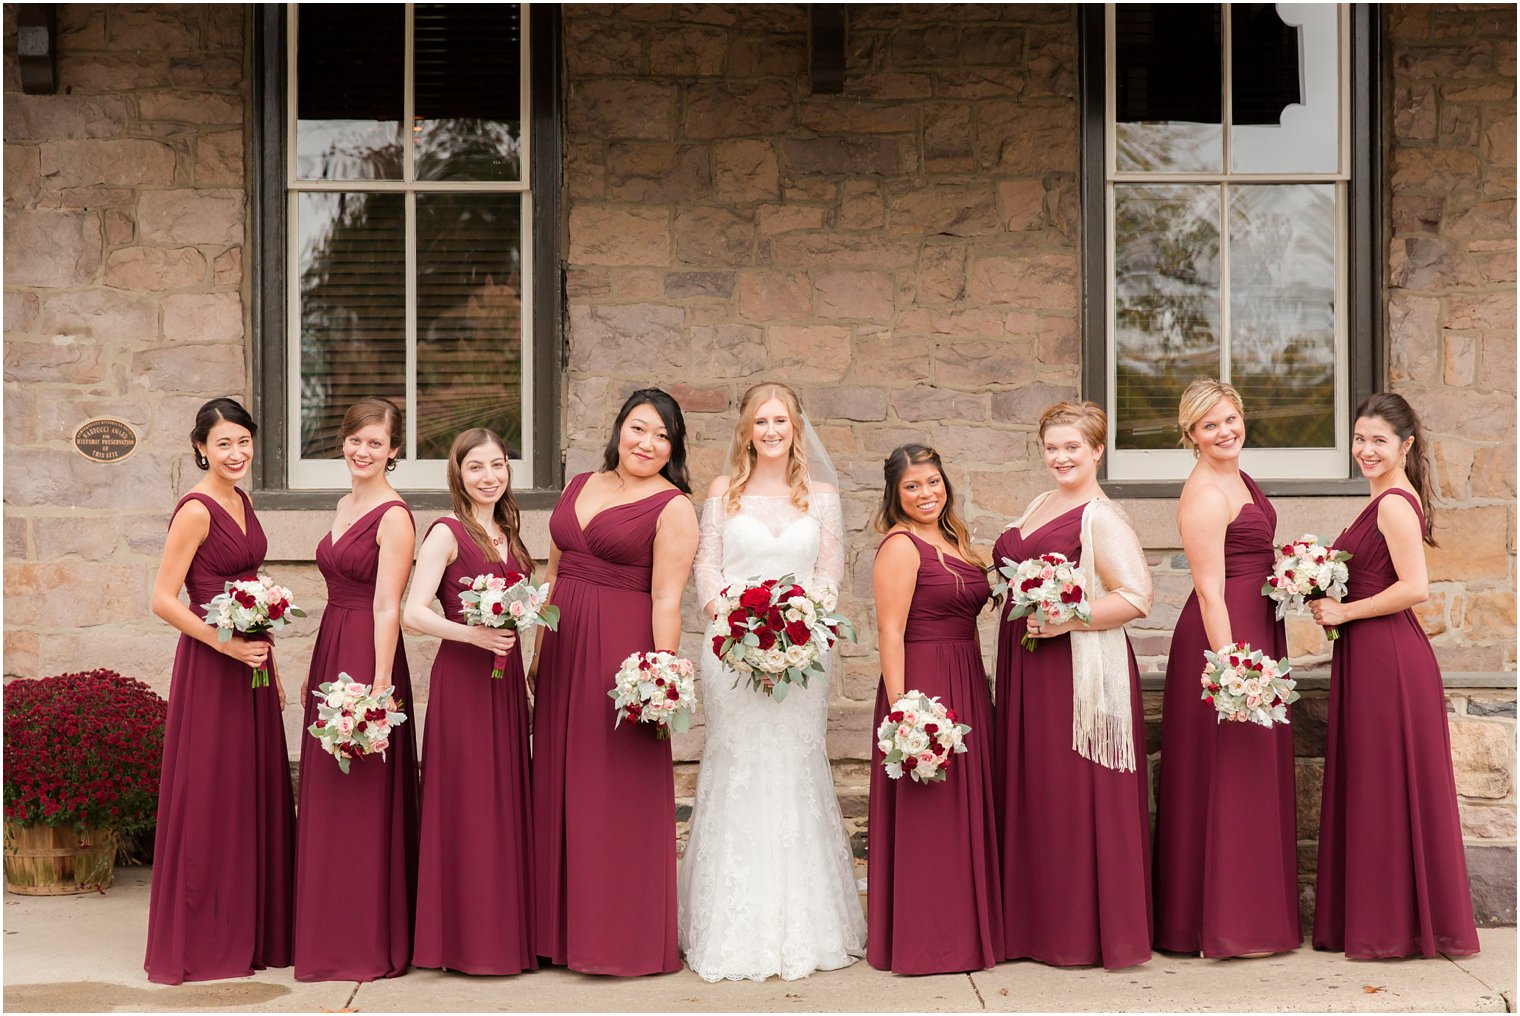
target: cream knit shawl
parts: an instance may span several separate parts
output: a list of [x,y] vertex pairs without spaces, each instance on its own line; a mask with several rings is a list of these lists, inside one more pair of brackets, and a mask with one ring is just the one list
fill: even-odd
[[[1129,643],[1122,627],[1099,631],[1071,630],[1073,706],[1072,747],[1081,756],[1110,769],[1133,772],[1136,768],[1129,672]],[[1114,591],[1147,615],[1152,605],[1152,583],[1142,547],[1121,506],[1101,496],[1088,502],[1082,513],[1079,568],[1090,605]],[[1040,494],[1013,525],[1017,527],[1051,492]]]

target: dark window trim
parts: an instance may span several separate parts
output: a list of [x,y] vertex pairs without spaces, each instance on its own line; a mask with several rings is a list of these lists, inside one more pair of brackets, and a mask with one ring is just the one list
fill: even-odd
[[[1351,411],[1363,398],[1383,388],[1386,356],[1382,304],[1387,196],[1382,183],[1382,19],[1376,7],[1368,4],[1351,5],[1351,80],[1350,113],[1351,179],[1348,186],[1347,287],[1348,375]],[[1107,245],[1105,186],[1105,4],[1083,4],[1079,24],[1079,64],[1081,124],[1082,307],[1083,350],[1081,376],[1084,397],[1104,406],[1107,394],[1107,365],[1105,356]],[[1263,492],[1275,496],[1339,496],[1364,494],[1366,488],[1347,452],[1346,479],[1263,480]],[[1104,481],[1110,496],[1136,498],[1176,498],[1182,481]]]
[[[287,53],[285,4],[258,7],[254,15],[253,85],[256,107],[250,141],[252,154],[250,256],[252,320],[252,411],[260,423],[254,480],[261,509],[330,509],[342,490],[294,490],[287,487],[286,436],[286,309],[287,305],[285,136]],[[515,492],[519,508],[552,508],[562,488],[564,468],[559,442],[562,416],[562,373],[564,346],[562,146],[563,142],[562,24],[557,5],[531,5],[529,15],[532,70],[530,152],[533,167],[533,282],[534,460],[534,489]],[[415,508],[449,508],[447,491],[405,490],[401,492]]]

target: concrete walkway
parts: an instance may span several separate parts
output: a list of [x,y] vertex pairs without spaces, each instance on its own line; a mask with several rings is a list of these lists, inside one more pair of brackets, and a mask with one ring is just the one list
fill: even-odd
[[1014,1011],[1514,1011],[1517,936],[1513,928],[1484,930],[1482,955],[1464,960],[1353,962],[1304,947],[1294,954],[1258,960],[1212,961],[1158,955],[1141,967],[1113,973],[1089,969],[1056,969],[1029,962],[1006,963],[974,975],[897,978],[863,964],[790,982],[707,984],[689,972],[631,980],[584,976],[555,968],[513,978],[482,978],[417,970],[401,978],[367,984],[295,982],[289,969],[266,971],[246,979],[168,987],[147,983],[141,967],[146,925],[149,869],[118,868],[115,885],[107,894],[76,897],[4,897],[4,1008],[9,1011],[478,1011],[791,1012]]

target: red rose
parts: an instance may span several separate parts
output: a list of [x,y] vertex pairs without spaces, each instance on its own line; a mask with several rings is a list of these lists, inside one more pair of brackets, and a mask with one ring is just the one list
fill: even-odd
[[736,639],[741,639],[748,629],[745,619],[737,612],[729,616],[730,636]]
[[761,587],[767,590],[773,590],[777,584],[777,579],[765,579],[761,584]]
[[276,620],[282,617],[286,610],[287,605],[283,600],[270,605],[268,615],[271,620]]
[[1060,555],[1049,553],[1041,555],[1041,560],[1052,565],[1056,565],[1063,563]]
[[925,724],[924,729],[925,733],[931,736],[933,736],[938,733],[939,728],[937,724],[931,722]]
[[955,711],[947,707],[946,712],[946,717],[948,722],[953,723],[957,722],[957,715]]
[[640,654],[638,661],[638,669],[642,671],[647,671],[651,665],[647,655],[645,654]]
[[785,629],[788,637],[794,645],[803,646],[807,645],[810,641],[812,633],[804,621],[796,621],[786,624]]
[[775,633],[771,629],[762,627],[755,632],[759,640],[759,648],[762,650],[769,650],[775,645],[776,639]]
[[909,754],[902,759],[901,766],[906,770],[912,770],[917,767],[918,761],[916,756]]
[[1037,588],[1042,584],[1042,580],[1035,578],[1029,578],[1020,583],[1020,588],[1021,592],[1028,592]]
[[669,687],[666,692],[666,698],[671,701],[675,701],[679,700],[680,696],[679,690],[675,687]]
[[368,722],[364,720],[360,720],[356,726],[356,732],[362,732],[366,730],[368,725]]
[[505,578],[505,580],[509,586],[513,585],[522,580],[523,576],[521,573],[509,570]]
[[1060,598],[1063,603],[1072,604],[1080,602],[1083,594],[1080,589],[1074,588],[1068,591],[1064,591],[1060,594]]
[[895,724],[900,724],[904,718],[903,712],[899,710],[895,710],[888,713],[888,718]]
[[767,613],[765,619],[767,625],[773,630],[779,632],[785,628],[785,621],[779,608],[772,607]]
[[786,595],[788,598],[795,597],[806,597],[806,590],[799,585],[794,584]]
[[712,640],[712,650],[715,656],[722,657],[722,648],[725,641],[727,641],[725,637],[720,635],[715,635]]
[[493,615],[499,615],[503,613],[505,608],[503,604],[499,602],[492,604],[492,611]]
[[748,610],[755,612],[763,612],[770,604],[770,594],[765,588],[748,588],[740,597],[740,604]]

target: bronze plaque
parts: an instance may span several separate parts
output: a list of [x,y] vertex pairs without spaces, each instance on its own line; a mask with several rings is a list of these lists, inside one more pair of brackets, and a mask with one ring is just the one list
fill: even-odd
[[84,422],[74,433],[73,442],[77,451],[90,460],[102,463],[112,463],[121,461],[129,456],[137,447],[137,435],[129,425],[121,421],[108,418],[98,418]]

